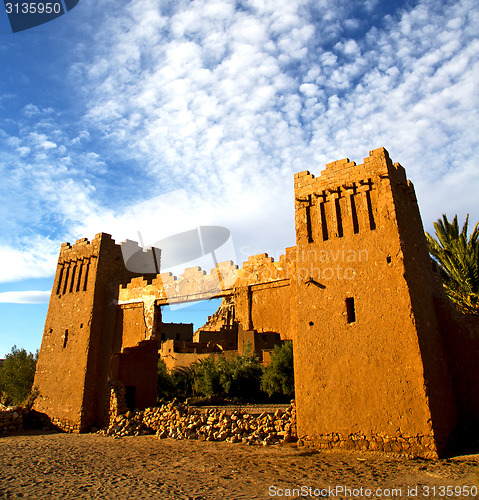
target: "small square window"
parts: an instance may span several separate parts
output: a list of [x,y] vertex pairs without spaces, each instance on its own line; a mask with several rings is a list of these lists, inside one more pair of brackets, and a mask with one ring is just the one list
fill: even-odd
[[351,298],[346,298],[346,302],[347,320],[348,324],[353,323],[356,321],[354,298],[349,297]]

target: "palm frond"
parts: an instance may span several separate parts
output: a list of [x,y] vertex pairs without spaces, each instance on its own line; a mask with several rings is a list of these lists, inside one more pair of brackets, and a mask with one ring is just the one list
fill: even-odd
[[444,213],[441,219],[434,223],[435,237],[426,232],[426,237],[430,254],[437,262],[441,270],[445,292],[455,304],[458,309],[465,313],[479,315],[479,221],[475,226],[468,239],[469,214],[460,232],[457,214],[450,223],[447,217]]

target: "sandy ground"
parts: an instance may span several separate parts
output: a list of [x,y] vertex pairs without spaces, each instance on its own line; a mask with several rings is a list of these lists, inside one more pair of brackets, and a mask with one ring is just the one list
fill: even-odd
[[[312,498],[479,498],[479,493],[472,487],[479,488],[479,455],[462,456],[440,461],[429,461],[386,454],[371,454],[347,452],[314,452],[291,445],[281,445],[262,447],[237,444],[189,441],[159,440],[152,436],[143,436],[115,439],[93,434],[31,433],[27,435],[0,437],[0,498],[54,499],[59,498],[82,499],[86,498],[117,499],[178,499],[201,500],[229,499]],[[336,488],[349,488],[349,492]]]

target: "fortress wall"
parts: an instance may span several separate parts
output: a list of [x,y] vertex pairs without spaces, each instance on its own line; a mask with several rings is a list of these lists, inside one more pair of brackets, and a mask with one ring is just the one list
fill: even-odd
[[279,333],[282,339],[293,339],[299,438],[311,446],[406,452],[430,458],[443,454],[459,422],[472,428],[479,422],[479,389],[476,374],[479,353],[478,322],[455,313],[444,294],[437,276],[432,270],[414,190],[401,165],[392,163],[385,148],[373,150],[360,166],[346,159],[330,163],[318,178],[306,171],[295,174],[295,208],[296,244],[276,262],[266,254],[252,256],[239,268],[231,262],[221,263],[207,273],[198,267],[187,269],[177,278],[167,273],[159,273],[160,251],[142,252],[133,241],[117,246],[109,235],[99,234],[90,243],[85,239],[61,247],[35,379],[40,394],[34,406],[67,431],[83,431],[106,420],[109,410],[108,380],[123,382],[139,407],[153,402],[156,390],[157,341],[160,330],[162,305],[226,296],[234,306],[234,318],[246,338],[271,339],[262,333]]
[[39,392],[34,408],[38,411],[45,413],[58,425],[69,430],[80,431],[82,426],[81,422],[84,414],[84,398],[87,363],[92,325],[92,318],[94,295],[96,284],[100,239],[96,238],[91,243],[85,239],[78,240],[73,246],[68,243],[63,244],[61,248],[40,351],[34,383]]
[[[433,427],[428,390],[437,382],[426,379],[422,352],[423,344],[432,341],[416,325],[423,311],[415,308],[418,298],[410,293],[411,282],[405,279],[405,262],[413,257],[404,253],[398,225],[404,222],[396,216],[392,185],[406,180],[402,167],[392,165],[386,151],[382,148],[371,152],[362,166],[346,160],[329,164],[318,179],[307,172],[297,174],[295,187],[298,254],[297,267],[302,268],[295,283],[298,316],[295,347],[296,399],[298,403],[298,433],[314,444],[326,447],[351,447],[419,452],[427,457],[440,453],[451,427]],[[421,282],[422,271],[414,277]]]
[[61,246],[55,279],[50,300],[34,383],[40,393],[33,408],[48,415],[60,428],[77,432],[102,424],[107,391],[107,381],[112,347],[114,343],[116,300],[119,284],[129,282],[134,274],[125,268],[120,245],[115,244],[110,235],[99,233],[91,242],[84,238],[72,245],[65,243]]

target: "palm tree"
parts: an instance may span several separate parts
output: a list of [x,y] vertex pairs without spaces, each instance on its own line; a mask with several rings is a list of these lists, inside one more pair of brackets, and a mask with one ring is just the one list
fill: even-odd
[[469,314],[479,315],[479,223],[477,223],[469,238],[467,236],[469,214],[460,233],[456,214],[451,224],[443,213],[443,218],[434,223],[436,238],[426,232],[427,239],[430,253],[440,266],[445,291],[460,311]]

